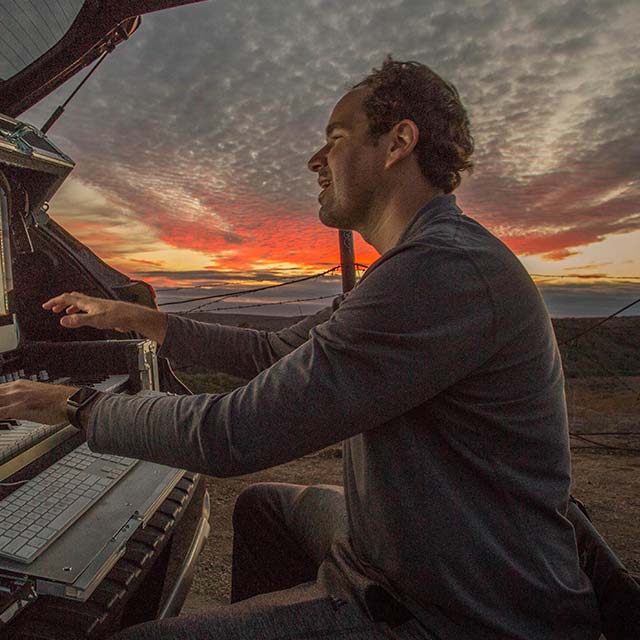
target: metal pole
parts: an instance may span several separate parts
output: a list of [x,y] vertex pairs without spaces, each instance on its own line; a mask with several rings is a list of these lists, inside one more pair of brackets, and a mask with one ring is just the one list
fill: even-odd
[[342,282],[343,294],[354,288],[356,282],[355,259],[354,245],[352,231],[348,230],[339,230],[340,259],[341,263]]
[[90,71],[86,75],[63,104],[57,107],[46,122],[40,129],[43,134],[46,134],[64,112],[67,105],[68,104],[105,59],[110,52],[114,50],[115,46],[110,43],[107,48]]

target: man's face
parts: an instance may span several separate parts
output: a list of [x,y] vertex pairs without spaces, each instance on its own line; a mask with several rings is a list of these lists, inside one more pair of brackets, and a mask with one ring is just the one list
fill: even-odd
[[368,132],[369,123],[361,103],[371,93],[369,88],[358,88],[346,94],[335,106],[326,129],[327,143],[310,158],[308,165],[310,170],[318,173],[318,182],[321,188],[319,197],[320,207],[319,216],[324,225],[344,229],[362,230],[369,220],[384,169],[385,147],[381,142],[374,146]]

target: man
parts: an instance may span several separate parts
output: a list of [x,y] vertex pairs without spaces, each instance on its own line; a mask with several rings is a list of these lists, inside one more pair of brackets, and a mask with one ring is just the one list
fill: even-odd
[[[147,459],[221,476],[246,473],[281,463],[340,441],[344,441],[344,491],[327,486],[258,485],[241,494],[236,510],[232,604],[199,617],[151,623],[124,632],[120,638],[382,638],[563,640],[597,638],[598,614],[592,589],[579,567],[574,532],[566,517],[570,472],[562,368],[550,321],[537,289],[512,253],[476,222],[461,213],[452,194],[473,150],[467,115],[454,88],[422,64],[387,61],[340,100],[329,117],[326,143],[308,162],[320,185],[320,218],[325,225],[356,230],[382,254],[351,293],[329,310],[276,334],[204,324],[123,303],[65,293],[43,305],[55,312],[66,311],[62,325],[133,330],[159,341],[166,356],[254,378],[230,394],[148,398],[104,394],[87,407],[80,418],[92,449]],[[2,387],[0,416],[62,421],[71,390],[19,382]]]

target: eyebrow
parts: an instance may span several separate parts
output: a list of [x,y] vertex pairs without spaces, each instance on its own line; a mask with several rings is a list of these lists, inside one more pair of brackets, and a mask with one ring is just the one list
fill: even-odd
[[332,132],[336,129],[340,128],[344,129],[348,129],[349,128],[345,123],[337,121],[336,121],[327,125],[325,132],[327,138],[328,137],[329,137]]

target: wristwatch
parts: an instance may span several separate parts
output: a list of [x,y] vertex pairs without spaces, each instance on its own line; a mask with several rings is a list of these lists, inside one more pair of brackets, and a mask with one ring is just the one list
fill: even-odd
[[84,430],[83,426],[80,420],[80,414],[81,410],[94,400],[95,397],[101,393],[99,391],[91,387],[84,386],[79,388],[67,398],[66,412],[69,423],[73,426],[81,430]]

